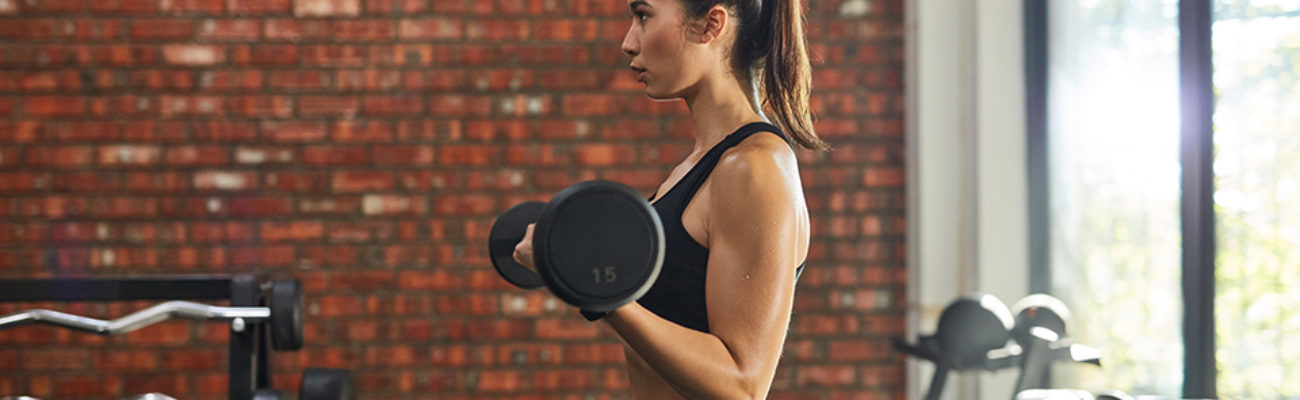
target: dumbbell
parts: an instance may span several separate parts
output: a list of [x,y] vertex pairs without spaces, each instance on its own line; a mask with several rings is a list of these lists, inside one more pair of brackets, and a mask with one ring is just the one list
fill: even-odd
[[955,300],[944,308],[940,316],[936,330],[933,334],[920,337],[916,344],[908,343],[904,338],[895,338],[892,345],[898,350],[934,363],[936,368],[925,396],[925,400],[936,400],[941,397],[949,372],[976,369],[994,370],[1013,366],[1020,349],[1014,343],[1010,343],[1010,332],[1014,322],[1010,312],[1002,301],[990,294],[973,293]]
[[[355,400],[355,395],[353,378],[350,371],[345,369],[309,368],[304,371],[299,390],[298,400]],[[252,400],[288,400],[287,396],[280,390],[268,388],[264,388],[256,391],[253,395]]]
[[1056,361],[1068,361],[1094,364],[1100,367],[1100,351],[1094,348],[1076,343],[1068,336],[1068,329],[1071,324],[1072,316],[1067,306],[1057,298],[1044,294],[1032,294],[1016,302],[1012,307],[1015,317],[1015,324],[1010,333],[1023,350],[1020,359],[1021,374],[1016,385],[1016,392],[1044,387],[1047,369]]
[[[561,300],[587,311],[606,312],[639,298],[652,286],[660,271],[664,256],[664,231],[658,215],[649,203],[630,187],[616,182],[598,180],[583,182],[561,190],[549,202],[531,201],[512,206],[496,220],[491,229],[488,248],[494,268],[507,281],[516,286],[527,289],[547,287]],[[534,223],[533,248],[537,273],[515,261],[513,256],[516,245],[524,238],[528,224]]]
[[131,396],[120,399],[122,400],[178,400],[175,398],[162,393],[152,392],[154,393],[149,393]]
[[168,301],[114,320],[106,321],[49,310],[29,310],[0,318],[0,329],[35,323],[41,323],[75,329],[107,336],[124,334],[173,317],[198,320],[214,320],[231,321],[235,330],[242,330],[247,322],[269,321],[273,349],[281,351],[301,350],[304,340],[304,321],[302,284],[296,280],[281,280],[272,283],[269,307],[222,307],[185,301]]

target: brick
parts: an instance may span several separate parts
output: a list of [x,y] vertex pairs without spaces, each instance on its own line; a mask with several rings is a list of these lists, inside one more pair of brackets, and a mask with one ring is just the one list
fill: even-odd
[[344,193],[371,191],[388,191],[394,188],[395,178],[393,172],[348,171],[334,173],[332,177],[332,187],[335,192]]
[[208,14],[216,14],[224,12],[226,0],[159,0],[159,5],[160,11],[172,13],[189,14],[197,13]]
[[398,29],[398,35],[401,39],[410,40],[445,40],[458,39],[462,37],[464,33],[464,23],[461,19],[443,18],[429,18],[425,19],[405,19],[399,22]]
[[119,124],[111,122],[65,122],[51,124],[53,127],[53,135],[58,141],[79,142],[118,140],[122,138],[122,130]]
[[31,350],[24,352],[22,364],[24,369],[41,370],[72,370],[82,368],[90,363],[91,357],[91,352],[83,349],[70,349],[66,350]]
[[293,5],[290,0],[228,0],[229,12],[233,14],[284,14],[288,13],[293,9]]
[[499,162],[498,158],[501,153],[501,148],[496,146],[474,145],[447,145],[438,147],[439,153],[437,157],[442,165],[455,166],[482,166],[493,165]]
[[303,151],[302,161],[310,165],[339,166],[353,165],[353,166],[366,164],[370,162],[369,153],[365,147],[357,146],[344,147],[336,146],[307,146]]
[[57,96],[36,96],[26,98],[22,112],[27,115],[41,117],[57,117],[76,116],[85,113],[87,109],[87,99],[83,97]]
[[255,268],[259,269],[277,267],[287,267],[292,265],[298,260],[295,254],[294,246],[260,246],[238,247],[231,250],[231,259],[232,267],[239,268]]
[[161,146],[135,145],[116,145],[114,146],[101,146],[98,150],[98,164],[104,166],[146,166],[158,164],[161,158]]
[[540,40],[551,40],[570,41],[574,40],[591,41],[598,39],[599,29],[598,21],[593,19],[588,19],[584,20],[540,20],[532,26],[533,31],[529,38]]
[[319,239],[323,236],[323,225],[317,221],[293,221],[284,223],[276,222],[265,222],[260,225],[260,231],[261,239],[266,242],[294,242],[311,241]]
[[434,147],[430,146],[375,146],[372,151],[375,163],[381,165],[408,166],[423,166],[432,165],[434,161]]
[[245,191],[258,188],[258,175],[254,172],[214,171],[199,171],[194,174],[193,186],[195,190]]
[[131,71],[128,76],[128,87],[139,89],[149,89],[160,90],[164,89],[179,90],[187,90],[192,89],[196,86],[194,76],[191,72],[187,71],[140,70],[138,71]]
[[537,320],[535,324],[537,337],[543,339],[562,339],[573,340],[592,339],[598,336],[599,332],[596,325],[586,323],[579,319],[568,318],[570,319],[543,319]]
[[488,215],[498,211],[499,207],[495,198],[490,196],[482,195],[447,195],[435,197],[434,211],[440,215],[476,216],[477,215]]
[[221,97],[209,96],[164,96],[159,100],[160,112],[162,117],[207,115],[216,114],[223,114],[226,109],[225,99]]
[[121,389],[121,380],[117,377],[77,376],[58,376],[51,379],[50,386],[53,388],[51,397],[70,397],[77,396],[90,397],[94,396],[101,397],[107,396],[118,393]]
[[471,116],[486,116],[490,114],[492,110],[492,102],[490,97],[484,96],[473,96],[454,94],[449,94],[445,95],[436,95],[430,96],[431,113],[437,115],[460,116],[458,117]]
[[391,20],[337,20],[330,25],[334,40],[349,41],[357,41],[374,42],[389,41],[395,38],[397,29]]
[[827,347],[827,353],[831,361],[869,361],[883,358],[889,351],[887,346],[883,343],[864,340],[843,340],[830,342]]
[[123,393],[149,393],[153,392],[177,394],[186,393],[191,393],[187,377],[183,375],[174,375],[162,373],[155,373],[146,375],[131,374],[123,377]]
[[300,17],[325,17],[348,16],[356,16],[360,14],[361,7],[360,0],[293,0],[293,11],[295,16]]
[[205,45],[168,45],[163,47],[163,55],[165,62],[172,65],[187,66],[210,66],[224,63],[226,58],[225,49],[219,46]]
[[277,45],[265,45],[247,46],[241,45],[233,47],[231,52],[233,63],[239,65],[262,66],[276,66],[283,67],[296,66],[306,55],[300,56],[300,50],[299,46]]
[[211,243],[234,242],[252,240],[253,236],[253,228],[250,224],[234,222],[192,222],[191,227],[194,241],[200,243]]
[[354,45],[314,45],[314,46],[301,46],[301,58],[303,65],[318,67],[359,67],[365,64],[367,56],[364,46]]
[[261,35],[262,24],[260,20],[254,19],[208,19],[199,24],[198,38],[204,40],[235,41],[253,41],[259,39]]
[[567,115],[578,116],[590,116],[609,115],[614,114],[616,101],[612,96],[606,95],[567,95],[562,98],[562,112]]
[[344,70],[338,71],[335,81],[339,89],[343,91],[365,91],[370,92],[391,90],[400,87],[401,83],[400,71],[390,70],[379,70],[369,69],[367,70]]
[[17,0],[0,0],[0,15],[12,15],[17,13],[18,7]]
[[[265,38],[269,40],[305,41],[325,39],[329,37],[332,31],[328,21],[312,20],[282,19],[269,19],[264,22]],[[306,71],[293,71],[296,73]]]
[[314,310],[319,310],[318,315],[322,317],[327,317],[350,316],[359,315],[363,309],[362,303],[358,298],[351,296],[325,295],[316,297],[314,303],[319,307],[309,307]]
[[358,272],[344,272],[335,274],[331,282],[331,288],[346,291],[375,291],[393,287],[396,283],[397,273],[390,271],[360,271]]
[[113,13],[136,14],[155,14],[159,9],[159,2],[155,0],[97,0],[90,1],[91,9],[98,13]]
[[857,379],[855,369],[851,366],[805,366],[799,368],[797,380],[799,386],[817,386],[822,387],[845,386],[855,383]]
[[364,99],[364,110],[367,115],[380,116],[409,115],[418,115],[423,113],[426,109],[423,98],[415,96],[369,96]]
[[263,196],[261,197],[243,197],[231,198],[228,205],[230,215],[234,216],[263,217],[270,217],[286,215],[292,212],[292,203],[287,198]]
[[906,173],[900,168],[868,168],[863,175],[863,183],[869,187],[895,187],[902,186],[905,182]]
[[632,162],[635,160],[635,153],[636,149],[630,146],[625,146],[601,144],[594,144],[592,145],[583,145],[574,149],[574,158],[578,165],[587,166],[604,166],[620,164]]
[[130,35],[133,40],[178,40],[193,37],[195,31],[193,22],[189,20],[177,19],[152,19],[148,20],[136,20],[131,22],[130,29]]
[[300,91],[316,91],[327,88],[332,87],[333,80],[330,74],[322,71],[312,70],[305,70],[303,71],[271,71],[267,83],[270,88],[277,89]]
[[318,141],[324,138],[326,134],[326,127],[324,123],[316,122],[291,122],[270,121],[261,123],[262,132],[264,137],[276,142],[301,142]]
[[298,109],[299,115],[306,117],[318,117],[322,116],[344,118],[351,118],[355,116],[360,108],[359,101],[356,97],[344,96],[303,96],[298,98],[295,104]]

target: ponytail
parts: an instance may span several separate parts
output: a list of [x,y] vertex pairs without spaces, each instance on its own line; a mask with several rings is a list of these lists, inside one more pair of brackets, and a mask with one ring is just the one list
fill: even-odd
[[829,145],[818,137],[814,130],[809,100],[811,89],[811,67],[804,38],[804,21],[801,0],[761,0],[763,19],[771,22],[765,26],[770,28],[770,46],[763,64],[761,95],[763,105],[770,109],[777,125],[803,147],[815,150],[829,150]]
[[745,77],[758,80],[760,109],[769,114],[775,125],[803,147],[821,152],[831,147],[816,135],[809,100],[811,89],[811,68],[804,35],[804,18],[801,0],[681,0],[688,15],[700,18],[713,6],[720,4],[731,9],[738,22],[737,41],[733,47],[731,57],[733,70]]

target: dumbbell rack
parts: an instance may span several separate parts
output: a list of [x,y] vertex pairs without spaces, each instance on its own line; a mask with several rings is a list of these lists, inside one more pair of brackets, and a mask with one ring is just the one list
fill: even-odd
[[[271,283],[253,274],[234,275],[188,275],[157,277],[0,279],[0,301],[8,302],[31,301],[57,301],[61,302],[98,301],[176,300],[229,300],[229,307],[264,307],[263,288]],[[269,324],[257,318],[243,324],[242,331],[234,328],[238,323],[232,324],[229,348],[229,399],[249,399],[257,389],[271,387],[269,330]]]

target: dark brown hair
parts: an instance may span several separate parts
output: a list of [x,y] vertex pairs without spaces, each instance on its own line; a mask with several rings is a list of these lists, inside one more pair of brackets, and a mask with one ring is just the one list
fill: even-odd
[[745,77],[754,67],[762,70],[761,77],[751,77],[761,80],[761,107],[770,111],[776,125],[803,147],[816,150],[827,150],[830,146],[818,137],[814,130],[809,100],[811,88],[811,68],[804,36],[804,19],[801,0],[681,0],[686,16],[695,19],[703,18],[714,5],[727,7],[738,22],[737,38],[730,55],[733,70]]

